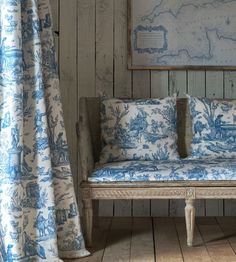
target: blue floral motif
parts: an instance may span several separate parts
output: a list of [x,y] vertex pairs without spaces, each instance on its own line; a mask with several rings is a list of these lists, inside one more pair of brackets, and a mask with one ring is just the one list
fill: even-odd
[[192,118],[192,123],[193,137],[191,146],[192,150],[191,158],[228,158],[236,157],[236,112],[236,100],[216,100],[205,98],[197,98],[188,96],[189,102],[190,114]]
[[190,181],[236,180],[236,159],[181,159],[177,160],[139,161],[126,161],[103,164],[104,165],[99,164],[88,179],[91,182],[134,182],[157,181]]
[[176,118],[176,96],[160,99],[123,100],[119,99],[105,99],[102,101],[101,112],[101,127],[103,147],[100,157],[100,163],[104,163],[116,161],[131,160],[159,160],[178,159],[177,147]]
[[68,149],[62,116],[57,68],[52,32],[52,24],[48,0],[0,0],[0,261],[61,261],[58,256],[67,257],[79,257],[89,254],[85,248],[80,226],[76,200],[73,187],[72,176],[69,163]]

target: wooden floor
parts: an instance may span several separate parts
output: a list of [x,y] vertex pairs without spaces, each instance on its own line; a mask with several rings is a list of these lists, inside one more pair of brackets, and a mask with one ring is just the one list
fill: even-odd
[[94,228],[94,247],[89,251],[93,252],[92,256],[77,260],[67,260],[67,262],[71,261],[90,262],[114,262],[119,261],[126,262],[130,261],[135,262],[191,262],[208,262],[212,261],[223,262],[236,262],[236,217],[222,217],[220,218],[198,218],[195,232],[194,247],[190,248],[186,246],[186,233],[184,219],[180,218],[113,218],[112,220],[107,218],[100,219],[98,226]]

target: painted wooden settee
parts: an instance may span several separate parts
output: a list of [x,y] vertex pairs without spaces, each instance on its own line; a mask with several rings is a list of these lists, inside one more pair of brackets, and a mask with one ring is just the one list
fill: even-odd
[[[232,199],[236,198],[236,181],[219,180],[214,180],[194,181],[190,180],[172,181],[155,181],[109,182],[91,182],[89,178],[95,167],[95,163],[99,160],[99,156],[101,148],[100,129],[100,98],[80,98],[79,122],[77,126],[77,130],[79,141],[79,150],[81,169],[83,179],[81,186],[85,224],[85,234],[88,246],[92,245],[92,232],[93,210],[93,200],[140,199],[185,199],[186,203],[185,212],[187,235],[187,242],[188,246],[193,246],[193,241],[195,218],[195,212],[194,203],[196,199]],[[191,126],[191,121],[188,110],[187,99],[178,99],[177,106],[178,124],[177,122],[178,134],[178,149],[181,157],[183,158],[187,156],[189,152],[192,135]]]

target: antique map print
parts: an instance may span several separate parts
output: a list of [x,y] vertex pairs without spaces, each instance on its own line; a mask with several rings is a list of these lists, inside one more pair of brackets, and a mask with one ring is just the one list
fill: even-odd
[[131,0],[131,66],[138,67],[150,67],[203,66],[232,67],[236,66],[236,0],[180,0],[176,1],[170,0]]

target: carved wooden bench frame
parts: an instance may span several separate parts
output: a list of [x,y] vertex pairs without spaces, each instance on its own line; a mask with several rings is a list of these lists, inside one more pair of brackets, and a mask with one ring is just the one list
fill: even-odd
[[[89,115],[87,101],[86,97],[85,98],[80,99],[80,113],[79,122],[77,126],[77,131],[79,143],[79,148],[80,170],[83,180],[80,186],[82,195],[85,231],[85,236],[88,247],[92,245],[93,211],[93,200],[142,199],[185,199],[186,204],[185,209],[185,215],[187,235],[187,246],[193,246],[193,241],[195,218],[195,210],[194,203],[196,199],[236,199],[236,181],[190,181],[160,182],[128,182],[100,183],[88,182],[88,178],[95,166],[94,147],[97,147],[93,144],[100,139],[100,135],[96,134],[94,138],[91,132],[92,125],[98,125],[97,121],[98,115]],[[91,107],[94,103],[90,103],[91,114],[95,113],[94,112]],[[88,118],[94,118],[94,121]]]

